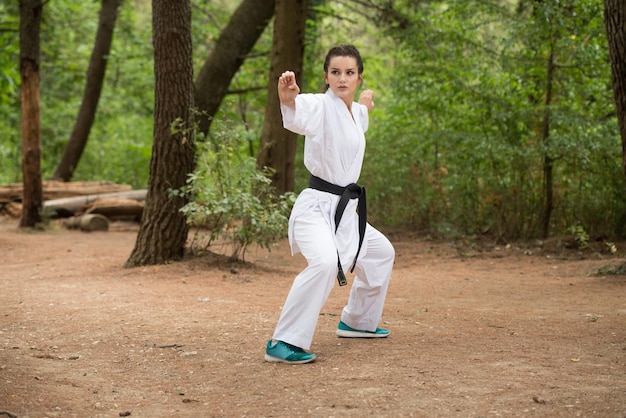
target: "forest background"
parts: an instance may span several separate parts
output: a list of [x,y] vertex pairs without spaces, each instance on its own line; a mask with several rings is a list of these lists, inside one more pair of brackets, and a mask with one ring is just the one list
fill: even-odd
[[[366,61],[364,87],[376,91],[376,107],[371,116],[365,165],[359,182],[367,186],[370,222],[382,227],[399,227],[438,237],[452,238],[464,235],[486,235],[504,241],[570,233],[580,238],[581,246],[589,239],[611,240],[626,237],[624,180],[621,144],[615,107],[602,0],[550,1],[328,1],[309,1],[302,82],[304,92],[323,91],[322,61],[328,48],[339,43],[355,43]],[[153,141],[154,85],[151,2],[147,0],[125,0],[120,7],[104,85],[87,147],[74,173],[74,180],[107,180],[143,188],[147,187]],[[45,4],[41,29],[41,106],[42,174],[45,179],[53,174],[72,130],[82,98],[89,60],[97,28],[100,3],[57,0]],[[211,127],[210,140],[228,143],[227,153],[214,155],[199,145],[195,177],[208,173],[204,161],[228,157],[233,173],[245,173],[257,154],[263,127],[273,31],[270,23],[233,79]],[[17,1],[0,0],[0,167],[0,184],[21,181],[21,159],[18,12]],[[239,1],[192,1],[193,71],[198,72]],[[303,141],[298,141],[294,191],[306,188],[307,176],[301,161]]]

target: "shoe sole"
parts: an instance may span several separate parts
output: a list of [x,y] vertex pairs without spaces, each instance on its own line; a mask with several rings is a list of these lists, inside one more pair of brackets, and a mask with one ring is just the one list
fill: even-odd
[[313,362],[316,360],[316,356],[313,357],[309,359],[292,361],[271,356],[267,354],[265,354],[265,361],[275,363],[297,364],[303,364]]
[[337,329],[336,334],[337,336],[345,338],[385,338],[389,336],[390,333],[382,334],[371,332],[353,331]]

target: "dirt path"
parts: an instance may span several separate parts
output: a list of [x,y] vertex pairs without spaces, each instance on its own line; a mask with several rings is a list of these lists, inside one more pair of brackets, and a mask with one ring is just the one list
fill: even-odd
[[[598,269],[624,261],[616,256],[571,253],[567,258],[534,254],[517,248],[494,248],[487,252],[461,252],[449,244],[391,238],[398,253],[382,324],[392,330],[389,339],[349,340],[336,338],[334,332],[349,289],[336,287],[321,314],[312,350],[319,356],[315,363],[297,366],[264,363],[263,352],[293,278],[303,265],[301,257],[291,257],[284,242],[271,252],[254,251],[248,255],[249,265],[215,267],[215,257],[197,258],[180,263],[128,270],[122,268],[135,242],[135,230],[86,233],[59,230],[34,233],[18,232],[13,224],[0,226],[0,409],[21,417],[242,417],[246,416],[289,417],[451,417],[529,416],[546,417],[626,417],[626,277],[594,275]],[[618,254],[626,254],[626,246],[618,245]]]

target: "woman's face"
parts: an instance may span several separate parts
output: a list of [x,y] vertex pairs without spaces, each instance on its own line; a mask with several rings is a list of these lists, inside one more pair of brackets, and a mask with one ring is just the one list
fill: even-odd
[[336,56],[331,58],[328,66],[328,70],[325,74],[325,81],[329,88],[350,107],[354,99],[355,92],[361,81],[361,75],[358,74],[358,68],[356,58],[347,56]]

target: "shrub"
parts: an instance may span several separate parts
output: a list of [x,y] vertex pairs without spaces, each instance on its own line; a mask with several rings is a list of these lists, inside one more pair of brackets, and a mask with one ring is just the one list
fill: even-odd
[[207,249],[219,239],[232,246],[231,258],[244,260],[246,249],[253,243],[271,251],[271,245],[287,235],[288,217],[295,198],[293,193],[276,196],[270,179],[271,171],[256,169],[256,160],[238,149],[247,145],[236,129],[225,129],[213,121],[213,131],[205,142],[199,133],[196,171],[190,175],[186,186],[182,190],[173,192],[186,194],[189,201],[181,210],[185,215],[190,226],[197,229],[191,246],[192,250]]

